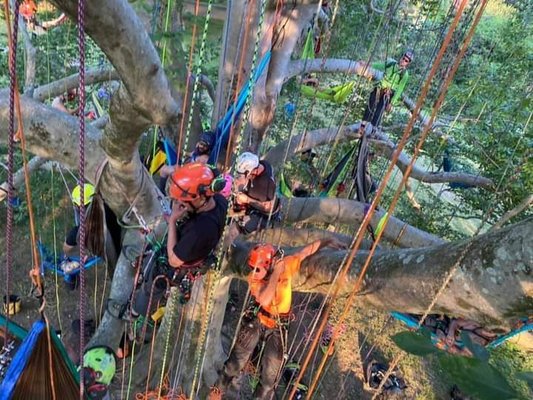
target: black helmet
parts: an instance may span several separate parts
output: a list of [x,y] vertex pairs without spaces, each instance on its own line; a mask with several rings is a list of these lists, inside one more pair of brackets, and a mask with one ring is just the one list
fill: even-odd
[[410,62],[412,62],[414,58],[414,52],[411,50],[407,50],[403,53],[402,58],[404,57],[408,58]]
[[209,149],[212,149],[215,143],[215,136],[214,132],[210,131],[205,131],[200,135],[199,140],[199,142],[202,142],[206,144]]

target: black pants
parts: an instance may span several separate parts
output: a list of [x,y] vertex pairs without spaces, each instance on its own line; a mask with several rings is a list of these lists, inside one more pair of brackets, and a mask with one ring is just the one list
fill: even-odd
[[384,112],[390,101],[393,94],[392,90],[387,90],[381,89],[378,87],[371,92],[363,117],[363,121],[371,123],[374,127],[380,126],[382,117]]
[[157,255],[152,258],[151,255],[146,255],[143,261],[143,280],[141,286],[137,291],[134,297],[133,310],[137,313],[144,316],[149,315],[155,310],[158,303],[165,294],[170,282],[173,286],[178,285],[185,276],[187,272],[185,269],[179,270],[176,274],[176,270],[165,264],[162,260],[158,260]]
[[284,362],[283,342],[287,340],[287,331],[285,327],[270,329],[261,324],[256,317],[250,318],[244,317],[239,330],[237,340],[233,349],[228,359],[225,363],[219,382],[218,387],[225,392],[232,382],[241,372],[251,358],[257,345],[261,343],[263,347],[260,351],[260,356],[258,370],[260,377],[260,381],[253,394],[253,399],[273,399],[275,388],[278,382]]

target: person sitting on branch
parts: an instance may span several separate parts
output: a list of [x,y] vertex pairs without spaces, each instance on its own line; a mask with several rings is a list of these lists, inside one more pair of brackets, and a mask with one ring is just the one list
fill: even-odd
[[276,184],[272,166],[265,160],[260,161],[258,156],[249,152],[244,152],[236,158],[235,167],[237,175],[234,182],[237,191],[234,196],[234,206],[233,215],[237,220],[232,224],[229,235],[232,242],[239,233],[247,234],[264,229],[269,225],[269,221],[275,221],[279,214],[279,200],[276,195]]
[[[414,53],[408,49],[402,56],[399,62],[394,60],[383,63],[372,63],[371,67],[383,72],[383,76],[376,84],[369,98],[361,124],[360,130],[363,131],[367,123],[371,123],[374,130],[380,126],[382,117],[384,112],[390,112],[393,106],[398,105],[409,78],[409,74],[407,70],[414,57]],[[364,60],[359,63],[365,64]]]
[[247,262],[251,270],[248,279],[251,301],[244,313],[235,345],[223,367],[220,378],[211,390],[209,400],[221,399],[231,386],[249,361],[258,345],[262,346],[258,369],[260,377],[259,383],[252,396],[255,399],[271,399],[281,374],[284,361],[288,355],[287,341],[288,327],[293,315],[291,311],[292,296],[291,279],[299,272],[301,263],[307,258],[326,246],[337,249],[345,248],[344,244],[333,238],[328,238],[313,242],[292,255],[284,255],[282,250],[270,244],[257,245],[250,251]]
[[151,263],[143,273],[143,279],[142,286],[136,294],[132,308],[132,316],[147,315],[165,293],[169,284],[173,286],[179,286],[182,293],[182,302],[187,301],[190,294],[190,287],[195,279],[204,273],[215,263],[210,261],[214,259],[213,253],[222,235],[225,223],[227,207],[227,200],[219,193],[224,187],[226,182],[223,177],[216,175],[212,168],[204,164],[197,162],[178,167],[174,171],[170,176],[169,195],[172,200],[172,210],[167,219],[169,225],[166,249],[166,261]]

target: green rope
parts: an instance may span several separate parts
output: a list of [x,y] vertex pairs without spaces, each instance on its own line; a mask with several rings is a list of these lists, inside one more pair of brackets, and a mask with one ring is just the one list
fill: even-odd
[[[195,73],[193,89],[192,94],[191,105],[190,105],[185,137],[183,146],[182,151],[184,160],[185,156],[185,152],[187,148],[188,144],[191,126],[192,125],[193,113],[196,103],[196,95],[198,90],[199,84],[199,77],[201,73],[204,60],[204,55],[206,44],[207,35],[211,14],[213,0],[209,0],[207,8],[206,15],[199,54],[199,61]],[[187,76],[187,80],[190,78]]]
[[167,361],[170,345],[170,339],[175,311],[174,311],[177,294],[175,291],[172,291],[169,301],[166,306],[166,309],[170,311],[169,315],[168,324],[167,334],[165,340],[165,344],[162,363],[161,372],[158,389],[158,398],[160,398],[165,374],[165,369]]
[[[196,360],[194,374],[191,389],[191,397],[193,397],[198,380],[200,371],[203,364],[202,360],[205,358],[205,346],[207,339],[207,335],[209,323],[204,323],[200,334],[195,358]],[[250,72],[250,76],[254,75],[258,54],[259,44],[263,25],[266,6],[266,0],[262,0],[259,18],[256,38],[252,60],[252,66]],[[205,321],[210,321],[213,308],[215,288],[217,283],[222,275],[220,265],[217,265],[214,271],[214,275],[209,288],[208,299]],[[227,233],[229,225],[226,225],[219,243],[217,255],[218,260],[224,260],[224,250],[222,244]],[[250,108],[250,101],[253,91],[253,85],[251,85],[250,93],[247,98],[243,115],[243,121],[245,121]],[[245,125],[241,123],[241,131],[237,138],[236,149],[237,154],[240,150],[242,139],[242,133]],[[231,200],[228,205],[228,209],[233,206]]]

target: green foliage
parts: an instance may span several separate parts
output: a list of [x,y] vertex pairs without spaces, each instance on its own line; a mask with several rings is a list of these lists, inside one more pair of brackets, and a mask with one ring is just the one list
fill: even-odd
[[437,353],[439,351],[433,344],[431,339],[430,332],[424,329],[421,329],[417,331],[406,331],[395,334],[392,338],[395,344],[403,350],[411,354],[418,356],[424,356]]
[[470,395],[482,400],[497,400],[514,399],[518,397],[517,393],[509,384],[501,373],[491,365],[479,359],[445,354],[441,354],[438,358],[441,368],[448,373],[461,390]]
[[[445,374],[467,394],[481,400],[499,400],[506,399],[527,398],[530,393],[523,381],[531,384],[533,375],[529,372],[519,372],[523,368],[530,368],[529,364],[519,358],[523,356],[509,345],[496,350],[491,354],[483,347],[473,343],[469,335],[464,332],[461,333],[461,339],[465,347],[472,352],[473,358],[450,354],[436,348],[429,333],[424,327],[417,331],[407,331],[398,333],[392,336],[393,342],[404,351],[417,356],[428,357],[436,359],[438,364]],[[512,356],[508,353],[516,352]],[[492,354],[492,360],[488,360]]]

